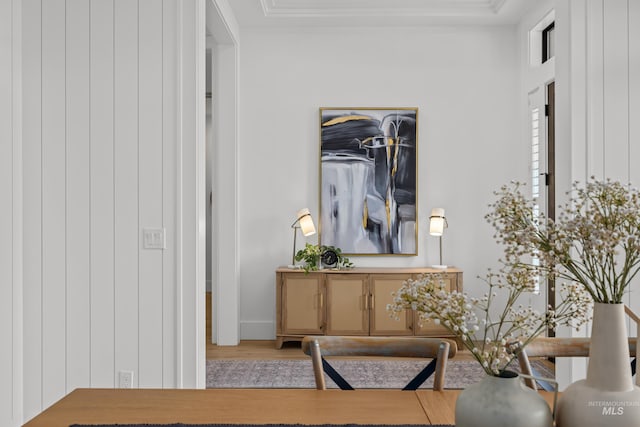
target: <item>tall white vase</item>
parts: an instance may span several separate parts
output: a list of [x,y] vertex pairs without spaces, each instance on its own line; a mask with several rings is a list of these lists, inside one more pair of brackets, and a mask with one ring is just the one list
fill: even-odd
[[556,421],[556,427],[640,427],[640,388],[633,384],[630,365],[627,329],[625,323],[624,304],[609,304],[595,303],[594,310],[587,378],[571,384],[562,394],[558,402]]
[[537,392],[525,386],[518,375],[514,373],[508,373],[506,377],[485,376],[479,383],[471,384],[461,392],[456,402],[455,415],[455,427],[551,427],[553,422],[552,415],[548,404]]

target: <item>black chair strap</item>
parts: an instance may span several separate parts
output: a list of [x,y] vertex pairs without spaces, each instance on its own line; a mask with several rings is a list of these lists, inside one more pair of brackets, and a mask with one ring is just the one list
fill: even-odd
[[338,386],[342,390],[354,390],[352,386],[328,363],[323,356],[322,358],[323,370]]
[[434,373],[436,368],[437,358],[434,358],[431,362],[408,383],[402,390],[407,391],[411,391],[416,390]]
[[635,356],[631,363],[631,368],[632,376],[636,374],[636,360]]
[[[437,360],[434,358],[431,362],[414,377],[402,390],[407,391],[415,391],[435,372]],[[324,357],[321,358],[324,372],[330,377],[341,390],[353,390],[355,389],[331,366]]]

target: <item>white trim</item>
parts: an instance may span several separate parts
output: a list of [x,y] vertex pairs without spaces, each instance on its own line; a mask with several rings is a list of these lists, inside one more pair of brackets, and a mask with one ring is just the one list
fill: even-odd
[[274,321],[240,321],[240,338],[243,340],[262,340],[267,339],[264,337],[275,337],[276,331],[276,325]]
[[183,235],[183,196],[182,192],[183,180],[182,156],[183,144],[183,110],[184,98],[182,86],[183,42],[182,3],[175,3],[176,9],[177,29],[176,33],[177,63],[176,81],[177,93],[176,120],[177,124],[176,129],[176,235],[176,266],[175,270],[176,278],[176,388],[184,388],[184,342],[183,331],[184,327],[183,314]]
[[266,17],[276,17],[283,16],[299,18],[304,17],[358,16],[452,16],[456,15],[469,16],[497,15],[507,0],[482,0],[448,1],[434,0],[417,2],[410,0],[395,0],[391,8],[388,1],[371,0],[364,5],[362,1],[344,0],[330,1],[324,0],[261,0],[262,11]]
[[529,32],[529,67],[538,67],[542,65],[542,33],[551,23],[555,22],[555,9],[553,9],[545,15]]
[[[214,64],[212,90],[214,94],[213,105],[214,152],[212,177],[213,181],[214,208],[225,207],[213,213],[212,264],[212,292],[216,297],[212,306],[212,324],[217,328],[212,333],[218,345],[237,345],[239,341],[239,307],[237,213],[238,209],[237,189],[238,185],[238,123],[239,45],[238,26],[227,0],[207,0],[207,24],[213,37],[212,55]],[[198,298],[204,298],[204,291]]]
[[[565,59],[556,63],[556,141],[570,141],[566,144],[556,144],[556,165],[561,164],[570,165],[570,167],[556,167],[556,204],[565,203],[563,191],[568,189],[574,180],[584,181],[586,170],[586,129],[588,122],[586,115],[587,103],[585,99],[587,95],[586,36],[586,0],[575,1],[563,0],[556,4],[556,48],[557,58]],[[586,358],[573,358],[567,360],[557,359],[556,377],[561,391],[571,383],[586,376]],[[588,326],[578,331],[564,327],[558,329],[557,336],[584,336]]]
[[206,13],[204,0],[197,0],[195,19],[196,19],[196,78],[196,160],[197,164],[196,199],[196,210],[197,220],[195,225],[196,229],[196,303],[196,388],[206,388],[206,345],[205,336],[206,332],[205,303],[204,298],[206,287],[206,204],[207,197],[205,180],[206,176],[206,140],[205,136],[206,118],[206,88],[205,69],[206,47]]
[[231,7],[227,0],[208,0],[207,5],[211,5],[206,8],[207,18],[207,27],[211,35],[209,48],[214,46],[212,45],[228,44],[236,46],[239,44],[239,26],[236,20]]
[[22,39],[21,35],[22,27],[22,0],[12,0],[12,7],[12,91],[12,175],[12,192],[13,196],[12,205],[13,242],[12,253],[13,263],[12,267],[13,287],[13,299],[12,303],[13,313],[12,343],[13,355],[13,414],[12,418],[14,426],[22,425],[24,416],[23,411],[24,391],[23,380],[23,340],[24,336],[23,321],[23,199],[22,138]]

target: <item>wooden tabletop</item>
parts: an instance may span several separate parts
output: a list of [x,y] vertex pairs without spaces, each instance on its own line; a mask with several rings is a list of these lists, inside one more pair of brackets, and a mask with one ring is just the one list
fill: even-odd
[[[77,389],[27,423],[25,427],[68,427],[72,424],[160,423],[217,424],[429,424],[453,424],[455,403],[460,390],[435,391],[431,390],[408,391],[390,390],[358,390],[354,391],[298,389],[217,389],[197,390],[103,389]],[[553,393],[541,392],[548,402],[552,401]]]
[[[454,424],[455,420],[455,405],[457,397],[462,390],[446,390],[442,391],[426,390],[418,390],[416,393],[423,408],[429,419],[430,423],[435,424]],[[553,407],[554,393],[543,391],[538,392],[547,402],[552,409]]]
[[101,389],[77,389],[24,425],[30,427],[67,427],[75,423],[171,423],[262,424],[273,423],[296,424],[430,424],[428,419],[415,393],[396,390],[366,390],[348,391],[334,390],[320,391],[309,389],[219,389],[194,390]]

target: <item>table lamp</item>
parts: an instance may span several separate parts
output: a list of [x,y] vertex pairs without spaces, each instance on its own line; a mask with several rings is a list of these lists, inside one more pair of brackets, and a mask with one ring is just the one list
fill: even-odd
[[444,231],[444,229],[448,227],[448,224],[445,216],[445,212],[443,208],[433,208],[429,217],[430,221],[430,226],[429,231],[430,235],[439,237],[439,265],[433,265],[434,268],[439,268],[444,269],[448,267],[442,263],[442,238]]
[[296,242],[297,233],[297,229],[301,229],[302,233],[305,237],[312,235],[316,233],[316,229],[311,216],[310,212],[308,208],[304,208],[299,210],[297,214],[297,218],[291,226],[293,229],[293,248],[292,261],[291,265],[294,266],[295,264]]

